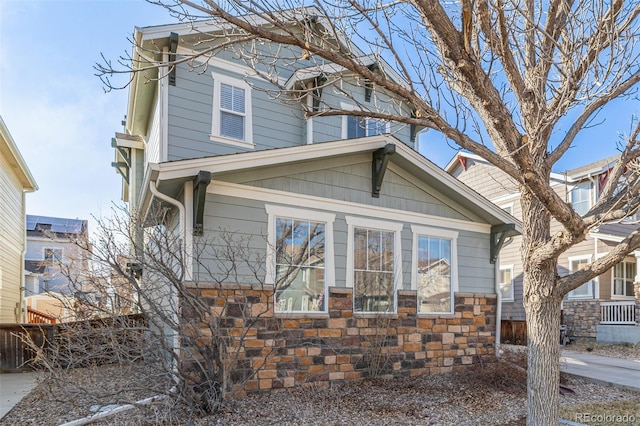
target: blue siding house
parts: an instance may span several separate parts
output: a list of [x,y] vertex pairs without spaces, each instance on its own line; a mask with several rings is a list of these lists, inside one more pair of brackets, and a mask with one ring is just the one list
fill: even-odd
[[[231,387],[237,394],[299,385],[305,382],[356,379],[370,375],[362,364],[368,334],[380,318],[388,319],[386,333],[395,336],[388,352],[394,355],[385,372],[392,375],[437,373],[462,368],[495,351],[497,329],[496,256],[504,236],[517,234],[520,226],[514,218],[436,166],[415,149],[419,127],[354,115],[308,115],[305,110],[321,111],[331,104],[346,110],[411,114],[411,106],[358,79],[340,67],[306,55],[294,49],[265,42],[244,46],[255,54],[274,58],[269,67],[253,69],[231,49],[213,50],[190,61],[179,60],[215,45],[216,37],[204,42],[203,34],[215,34],[220,28],[209,23],[136,28],[135,42],[144,48],[135,50],[133,63],[142,68],[155,59],[161,66],[134,74],[130,89],[125,132],[115,134],[116,167],[123,176],[123,198],[133,210],[143,215],[159,204],[167,210],[167,224],[185,244],[185,282],[214,299],[226,287],[239,293],[260,291],[266,304],[264,317],[292,330],[308,330],[281,344],[297,366],[264,363],[267,373]],[[251,240],[251,248],[263,261],[261,277],[239,271],[234,282],[212,283],[208,276],[216,264],[215,251],[201,252],[195,248],[202,241],[218,241],[224,231]],[[407,84],[379,58],[367,58],[363,59],[400,84]],[[321,356],[328,345],[343,358],[327,355],[315,370],[306,366],[306,357]],[[275,340],[262,337],[259,328],[250,347],[269,348]],[[233,314],[212,308],[212,315]],[[165,66],[170,59],[179,61],[175,66]],[[255,327],[270,328],[264,321]],[[249,345],[244,353],[251,359]],[[266,357],[264,350],[254,356]]]

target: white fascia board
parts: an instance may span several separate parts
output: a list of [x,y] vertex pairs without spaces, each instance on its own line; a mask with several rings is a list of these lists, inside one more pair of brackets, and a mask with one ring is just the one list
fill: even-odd
[[379,135],[364,138],[345,140],[308,145],[304,145],[245,153],[186,160],[158,164],[161,180],[181,178],[191,176],[201,170],[208,171],[212,173],[220,173],[245,169],[307,160],[370,151],[381,148],[390,143],[394,143],[397,147],[401,144],[388,136]]
[[521,198],[521,194],[518,190],[518,192],[510,194],[506,194],[495,198],[491,200],[492,203],[497,204],[505,203],[515,201],[515,200]]
[[429,215],[407,211],[361,204],[352,202],[269,189],[221,181],[212,180],[207,189],[210,194],[226,196],[287,205],[291,205],[308,209],[314,209],[360,216],[364,218],[377,218],[387,221],[394,221],[400,223],[410,223],[433,227],[445,228],[489,234],[492,227],[487,224]]
[[[143,40],[153,39],[167,37],[173,32],[179,35],[197,34],[236,28],[233,25],[221,19],[213,19],[184,23],[168,24],[155,26],[141,27],[136,27],[136,30],[143,34]],[[306,17],[320,14],[317,8],[312,6],[299,9],[295,9],[283,10],[278,12],[291,21],[294,19],[301,19]],[[270,24],[270,21],[256,15],[238,16],[253,25],[261,25]]]
[[[29,192],[33,192],[37,190],[38,186],[8,129],[1,116],[0,117],[0,144],[4,146],[11,158],[7,158],[7,160],[10,164],[13,163],[18,166],[20,174],[16,173],[16,176],[20,182],[23,189]],[[0,151],[3,150],[0,145]]]
[[627,236],[621,236],[609,234],[601,234],[597,232],[588,232],[587,236],[592,238],[601,240],[619,243],[623,241],[626,237]]
[[144,149],[144,142],[142,141],[135,141],[137,140],[119,138],[116,136],[115,138],[117,147],[121,147],[137,149]]

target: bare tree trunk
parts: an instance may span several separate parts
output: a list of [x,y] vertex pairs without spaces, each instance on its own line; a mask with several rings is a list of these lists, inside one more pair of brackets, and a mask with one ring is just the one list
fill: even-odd
[[531,258],[533,251],[549,239],[551,216],[534,195],[522,188],[523,228],[523,244],[521,248],[524,266],[523,299],[526,315],[528,342],[528,366],[527,425],[544,425],[557,424],[559,417],[559,354],[560,299],[554,291],[557,278],[557,259],[551,259],[537,265]]

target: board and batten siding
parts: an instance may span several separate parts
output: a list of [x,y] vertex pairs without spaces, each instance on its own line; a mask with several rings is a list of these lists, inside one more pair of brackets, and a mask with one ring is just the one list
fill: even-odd
[[25,244],[25,224],[24,196],[21,185],[4,156],[0,156],[0,323],[12,323],[19,322],[21,309],[20,304],[21,299],[20,292],[23,271],[22,254]]

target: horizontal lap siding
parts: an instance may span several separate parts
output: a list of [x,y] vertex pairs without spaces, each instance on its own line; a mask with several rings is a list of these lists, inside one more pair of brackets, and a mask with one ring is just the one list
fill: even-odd
[[[442,202],[443,195],[427,193],[388,169],[380,198],[372,198],[371,193],[370,161],[321,170],[321,165],[315,164],[301,171],[288,169],[281,172],[291,174],[284,176],[273,176],[273,170],[264,171],[266,178],[259,180],[250,180],[264,172],[258,171],[226,176],[233,182],[291,193],[290,206],[304,209],[304,201],[296,198],[296,194],[305,194],[322,198],[343,200],[359,204],[386,207],[400,212],[408,211],[450,218],[465,219],[462,215]],[[209,235],[217,234],[217,228],[225,228],[254,238],[253,246],[264,254],[267,235],[267,216],[263,202],[231,197],[208,194],[207,199],[205,226]],[[494,265],[489,263],[489,235],[470,231],[458,231],[458,250],[459,292],[490,293],[495,292]],[[334,224],[334,245],[337,286],[345,286],[348,228],[344,217],[350,213],[335,211],[336,217]],[[411,230],[411,221],[403,222],[402,245],[403,288],[409,289],[411,285],[411,268],[413,236]],[[374,219],[385,221],[384,215],[373,214]],[[318,166],[320,170],[312,170]]]
[[21,257],[25,238],[23,200],[22,188],[12,171],[11,167],[4,157],[0,156],[0,323],[5,322],[11,323],[16,322],[15,310],[16,304],[20,302],[20,293],[22,270],[23,270]]
[[466,293],[495,293],[494,265],[489,262],[490,251],[489,246],[490,239],[488,234],[465,231],[460,231],[458,235],[458,291]]
[[[253,149],[239,147],[209,140],[212,126],[213,102],[213,84],[212,72],[242,80],[243,76],[212,67],[203,74],[188,71],[187,66],[178,66],[176,86],[169,86],[169,160],[175,160],[248,151]],[[253,89],[251,93],[252,99],[253,142],[256,150],[284,147],[302,144],[303,138],[304,122],[301,111],[295,107],[270,98],[269,94],[259,89]],[[260,88],[273,88],[263,81],[251,79],[250,83]]]

